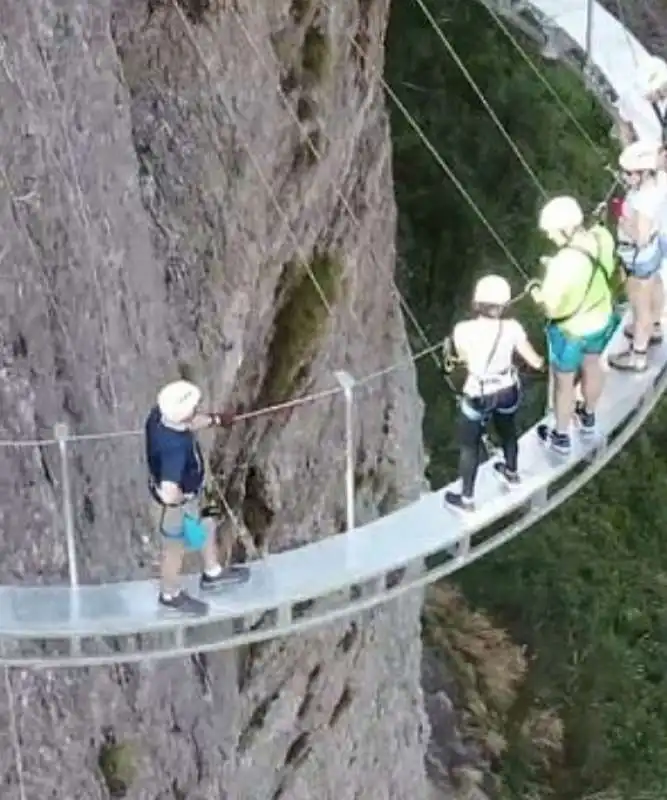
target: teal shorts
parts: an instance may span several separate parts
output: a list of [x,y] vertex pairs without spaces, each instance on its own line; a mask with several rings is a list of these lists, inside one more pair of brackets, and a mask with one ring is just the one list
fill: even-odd
[[557,324],[549,323],[546,328],[547,340],[550,364],[554,370],[564,373],[578,372],[581,368],[586,355],[593,355],[602,353],[610,341],[620,322],[620,315],[613,311],[606,326],[597,332],[580,337],[574,337],[562,331]]

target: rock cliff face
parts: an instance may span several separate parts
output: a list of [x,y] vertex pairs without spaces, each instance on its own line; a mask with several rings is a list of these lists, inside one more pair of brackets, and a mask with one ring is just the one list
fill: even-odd
[[[374,70],[380,70],[388,0],[248,2],[244,0],[96,0],[9,0],[0,5],[0,147],[2,287],[0,401],[1,438],[45,437],[59,419],[79,434],[138,428],[161,382],[184,370],[201,382],[212,404],[240,403],[253,406],[332,386],[335,368],[363,375],[406,357],[408,344],[393,289],[395,215],[387,118]],[[41,674],[18,671],[9,676],[15,698],[26,797],[236,800],[415,800],[426,796],[423,756],[428,733],[420,691],[420,596],[413,596],[310,635],[200,661]],[[337,530],[343,518],[343,404],[337,397],[244,425],[211,444],[220,481],[256,541],[275,551]],[[71,453],[82,579],[99,580],[151,574],[156,544],[147,533],[140,436],[77,443]],[[59,505],[60,476],[55,448],[0,449],[0,510],[3,582],[62,580],[67,573]],[[369,517],[414,497],[422,482],[421,405],[411,367],[377,380],[358,394],[358,481],[361,515]],[[14,752],[8,736],[0,756],[4,800],[19,799]],[[0,701],[3,731],[10,729],[7,696]],[[315,275],[331,314],[310,279]]]

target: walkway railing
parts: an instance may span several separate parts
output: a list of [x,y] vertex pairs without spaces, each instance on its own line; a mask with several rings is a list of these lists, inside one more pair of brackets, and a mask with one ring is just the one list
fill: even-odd
[[[150,580],[81,585],[77,552],[75,503],[70,459],[73,443],[142,435],[141,429],[100,434],[73,435],[62,422],[55,427],[53,437],[45,441],[0,442],[5,447],[57,447],[60,459],[62,514],[67,546],[69,587],[0,586],[0,663],[36,667],[70,666],[133,661],[227,648],[306,630],[375,605],[461,569],[516,536],[574,494],[604,466],[638,430],[667,387],[667,343],[654,350],[650,372],[639,377],[610,373],[599,413],[602,436],[598,440],[576,442],[571,457],[555,460],[539,445],[533,429],[521,437],[522,457],[529,473],[519,488],[506,495],[496,484],[490,463],[481,466],[478,488],[480,509],[466,517],[443,507],[441,490],[367,525],[355,526],[355,407],[359,394],[381,377],[435,351],[434,345],[411,358],[356,381],[346,372],[335,372],[337,387],[272,408],[248,412],[243,418],[249,421],[263,414],[278,413],[312,402],[342,395],[345,405],[345,457],[344,470],[346,532],[252,563],[249,583],[211,600],[210,616],[193,619],[163,616],[156,604],[156,583]],[[586,13],[583,42],[591,61],[595,61],[593,25],[599,6]],[[549,26],[562,17],[543,14]],[[624,336],[620,330],[611,346],[618,345]],[[613,80],[605,64],[605,80]]]

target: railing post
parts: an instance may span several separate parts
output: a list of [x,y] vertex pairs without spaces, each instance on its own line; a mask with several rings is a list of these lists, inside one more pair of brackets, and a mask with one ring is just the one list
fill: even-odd
[[593,14],[594,10],[595,0],[587,0],[586,11],[586,29],[585,46],[586,62],[588,66],[591,61],[592,39]]
[[75,589],[79,586],[73,511],[67,446],[69,431],[66,423],[57,423],[54,427],[54,435],[58,443],[61,467],[62,495],[62,505],[67,551],[70,586]]
[[355,385],[355,380],[350,374],[344,371],[337,371],[333,373],[343,390],[345,401],[346,455],[346,511],[347,531],[352,530],[355,526],[355,447],[353,421],[353,389]]

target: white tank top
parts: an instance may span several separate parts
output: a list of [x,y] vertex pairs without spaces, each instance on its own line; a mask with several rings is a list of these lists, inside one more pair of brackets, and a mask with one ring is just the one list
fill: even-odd
[[457,353],[465,361],[468,373],[463,389],[464,394],[471,397],[493,394],[503,389],[511,387],[516,381],[513,365],[513,359],[518,346],[527,339],[526,332],[520,323],[513,319],[492,319],[480,317],[459,323],[454,327],[453,340]]
[[665,231],[667,227],[667,179],[660,173],[654,179],[636,189],[630,190],[626,197],[627,208],[650,220],[652,227],[656,233]]

